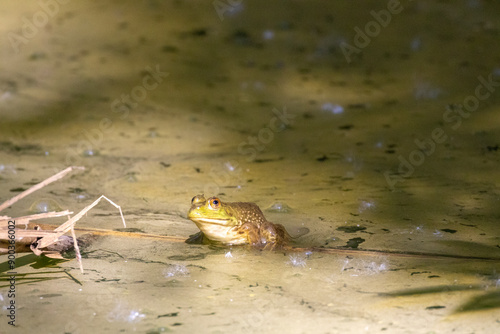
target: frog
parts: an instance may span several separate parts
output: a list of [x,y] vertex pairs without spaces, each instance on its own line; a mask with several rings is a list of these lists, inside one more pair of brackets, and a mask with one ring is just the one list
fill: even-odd
[[291,238],[283,225],[269,222],[266,218],[257,204],[250,202],[225,202],[215,196],[207,198],[203,195],[195,195],[191,201],[191,207],[188,213],[188,218],[196,224],[200,231],[185,241],[188,243],[210,243],[222,245],[248,245],[262,249],[280,249],[285,247],[289,242]]

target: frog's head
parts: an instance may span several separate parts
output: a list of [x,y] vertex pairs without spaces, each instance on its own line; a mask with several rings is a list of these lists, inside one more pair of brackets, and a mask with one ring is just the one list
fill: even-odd
[[234,238],[239,239],[244,236],[234,236],[234,227],[240,226],[240,223],[232,211],[229,205],[225,204],[218,197],[212,197],[205,199],[204,195],[196,195],[191,202],[191,207],[188,213],[188,218],[192,220],[198,227],[210,240],[236,244],[236,240],[233,240]]
[[205,199],[204,195],[196,195],[191,202],[192,205],[188,213],[188,217],[198,225],[201,224],[212,224],[228,226],[234,226],[238,225],[238,221],[234,215],[230,212],[229,207],[216,197],[212,197]]

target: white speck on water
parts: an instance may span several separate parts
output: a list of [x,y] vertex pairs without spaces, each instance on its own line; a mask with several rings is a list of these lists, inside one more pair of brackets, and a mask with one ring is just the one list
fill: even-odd
[[226,17],[224,16],[231,17],[235,16],[243,11],[244,11],[245,8],[242,1],[239,1],[239,3],[236,1],[230,1],[229,4],[229,8],[228,6],[226,10],[225,8],[224,15],[223,14],[222,18]]
[[82,155],[85,157],[89,157],[96,156],[100,153],[96,150],[90,149],[83,151]]
[[[422,225],[420,225],[415,227],[414,228],[414,229],[409,230],[408,234],[413,234],[415,232],[421,233],[424,232],[424,229]],[[407,232],[402,232],[405,233]]]
[[350,272],[350,276],[365,276],[370,275],[379,274],[388,270],[389,270],[389,266],[387,261],[383,258],[379,261],[369,261],[358,259],[344,259],[343,264],[341,268],[341,272],[348,271]]
[[108,313],[107,318],[108,322],[123,322],[136,323],[145,318],[145,314],[140,313],[138,310],[130,309],[125,303],[120,302],[116,304],[114,309]]
[[362,200],[359,205],[358,212],[361,213],[367,210],[374,209],[376,205],[375,205],[374,201],[368,201]]
[[442,89],[429,82],[417,80],[414,87],[414,98],[417,100],[432,100],[436,99],[442,95]]
[[411,46],[410,46],[412,51],[419,51],[421,48],[421,39],[419,37],[415,37],[411,42]]
[[127,321],[130,322],[136,322],[145,317],[145,314],[141,314],[140,312],[133,310],[131,310],[129,316],[127,317]]
[[432,234],[437,237],[442,237],[443,235],[444,234],[440,231],[438,230],[434,230],[436,231]]
[[263,39],[266,40],[270,40],[274,38],[274,31],[270,30],[265,30],[263,33]]
[[328,102],[329,103],[324,103],[321,108],[324,111],[328,111],[334,114],[340,114],[344,112],[344,108],[341,105],[335,104]]
[[234,171],[235,169],[235,167],[230,163],[232,162],[227,161],[229,162],[225,162],[225,164],[224,164],[226,168],[230,171]]
[[233,256],[231,252],[232,251],[227,251],[225,254],[225,258],[233,258]]

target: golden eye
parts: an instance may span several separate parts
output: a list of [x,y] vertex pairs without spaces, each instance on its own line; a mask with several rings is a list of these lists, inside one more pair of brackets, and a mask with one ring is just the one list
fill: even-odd
[[220,207],[220,201],[219,199],[214,197],[209,200],[209,205],[211,209],[216,210]]

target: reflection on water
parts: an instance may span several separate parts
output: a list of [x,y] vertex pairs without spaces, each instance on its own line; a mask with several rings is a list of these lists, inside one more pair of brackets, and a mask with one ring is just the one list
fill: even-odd
[[[104,193],[122,207],[130,229],[173,239],[106,236],[96,239],[84,255],[84,274],[79,274],[76,262],[34,264],[34,258],[18,257],[16,294],[17,324],[24,330],[71,333],[133,331],[154,333],[166,331],[191,332],[412,332],[492,332],[498,317],[498,262],[476,258],[500,258],[498,170],[500,135],[496,121],[500,67],[497,57],[498,3],[482,1],[445,2],[425,1],[338,3],[271,3],[260,1],[217,1],[200,6],[179,2],[144,1],[89,4],[49,1],[20,6],[15,2],[4,4],[1,30],[5,40],[0,56],[4,64],[0,78],[0,194],[4,200],[70,165],[84,165],[87,171],[56,182],[1,212],[13,217],[49,210],[55,206],[77,212]],[[220,248],[176,242],[197,232],[196,226],[186,218],[192,196],[203,193],[229,201],[250,201],[259,204],[268,219],[302,235],[293,244],[307,250],[284,252],[262,252],[240,247]],[[102,203],[77,223],[77,227],[113,230],[120,221],[114,208]],[[379,250],[393,253],[329,253],[309,250],[313,247],[347,247],[353,250]],[[6,277],[1,276],[0,309],[6,315],[9,302]],[[399,256],[397,252],[444,254],[457,257]],[[3,275],[6,258],[1,256],[0,267]],[[3,317],[0,329],[11,329]],[[46,280],[35,279],[43,270]]]

